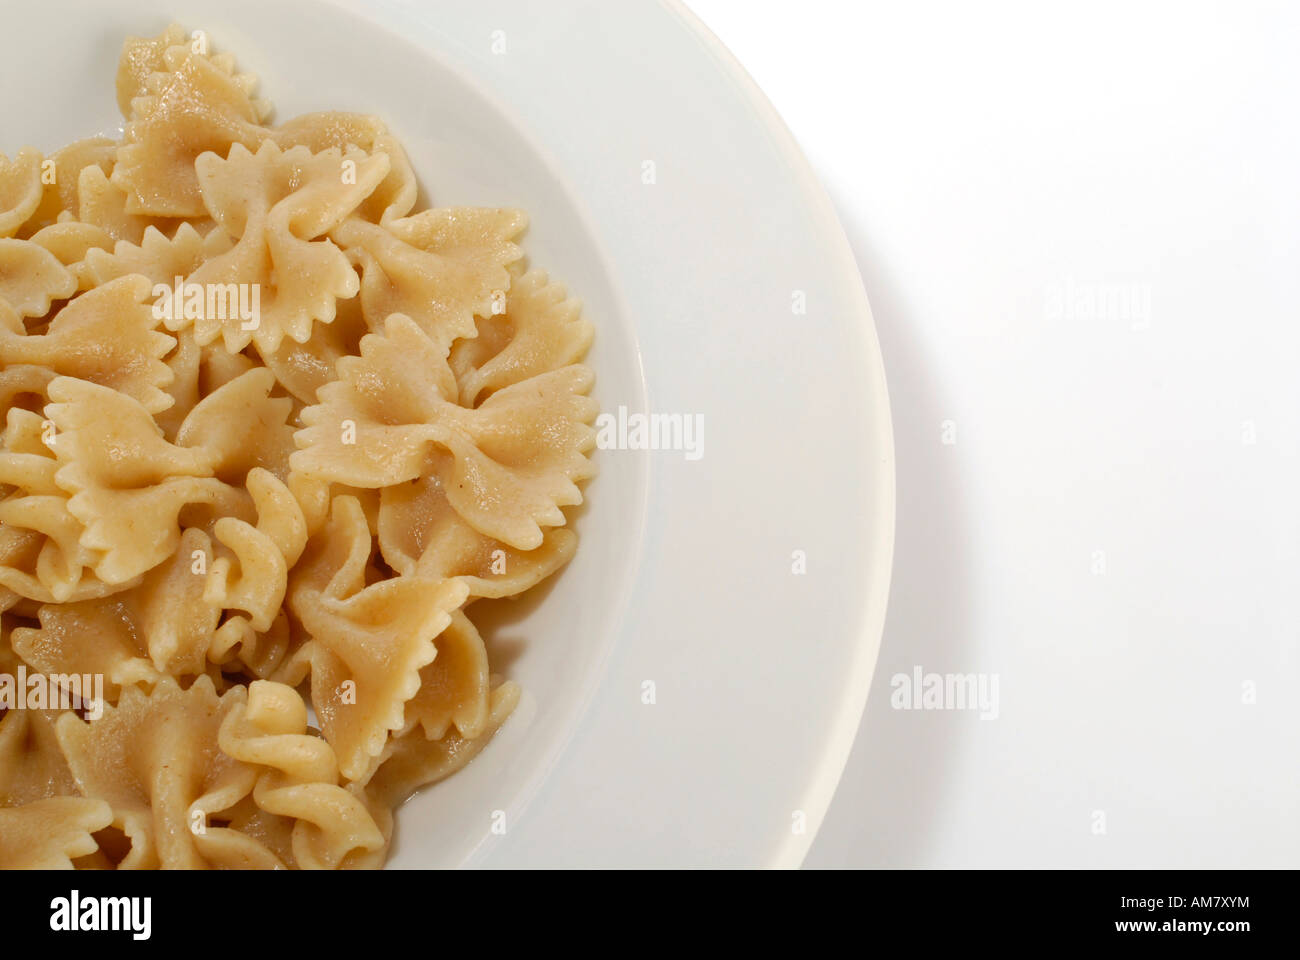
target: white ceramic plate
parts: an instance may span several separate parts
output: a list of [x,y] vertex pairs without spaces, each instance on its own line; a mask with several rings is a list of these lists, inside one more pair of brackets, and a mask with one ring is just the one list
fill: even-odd
[[403,807],[391,865],[797,865],[810,845],[842,770],[866,698],[883,623],[893,539],[893,455],[885,380],[869,309],[848,245],[822,190],[778,117],[728,53],[677,3],[497,0],[442,2],[267,0],[47,0],[10,11],[0,46],[5,151],[27,143],[47,149],[118,126],[111,79],[122,37],[159,31],[170,19],[204,31],[261,79],[281,118],[324,108],[379,113],[401,137],[434,203],[520,205],[533,218],[525,249],[582,297],[599,334],[591,357],[603,409],[704,419],[698,460],[681,450],[604,450],[577,525],[583,539],[576,560],[541,596],[498,606],[486,630],[497,667],[523,685],[526,699],[499,736],[465,771]]

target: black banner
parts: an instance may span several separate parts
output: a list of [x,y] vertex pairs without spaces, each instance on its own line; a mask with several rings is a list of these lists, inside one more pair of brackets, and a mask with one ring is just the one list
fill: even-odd
[[100,943],[126,949],[153,944],[282,943],[339,948],[354,943],[372,948],[400,929],[433,948],[430,932],[449,922],[458,929],[510,929],[525,939],[533,928],[542,942],[552,941],[562,928],[582,940],[577,926],[597,917],[602,930],[613,920],[635,938],[674,929],[740,933],[746,920],[761,929],[841,931],[849,924],[865,949],[920,935],[927,948],[940,944],[1137,943],[1151,947],[1204,943],[1227,948],[1287,932],[1282,910],[1290,903],[1295,876],[1290,872],[1106,871],[906,871],[770,873],[699,871],[601,874],[577,871],[540,878],[525,872],[465,872],[454,877],[386,870],[378,873],[2,873],[9,929],[26,941],[35,938],[82,948]]

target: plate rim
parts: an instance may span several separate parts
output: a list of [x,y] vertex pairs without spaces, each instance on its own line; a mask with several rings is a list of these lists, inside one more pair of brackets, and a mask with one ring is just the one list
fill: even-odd
[[741,62],[683,0],[655,0],[699,39],[707,52],[744,95],[788,165],[794,182],[838,257],[834,269],[843,273],[846,289],[851,289],[867,350],[863,366],[872,375],[868,387],[868,405],[884,450],[868,452],[879,462],[881,487],[873,501],[882,534],[868,549],[867,568],[879,570],[864,586],[860,630],[845,695],[838,706],[836,723],[816,763],[800,809],[807,815],[809,827],[803,834],[789,833],[773,856],[771,866],[780,869],[797,869],[802,865],[822,825],[847,764],[864,715],[883,637],[892,577],[896,531],[896,453],[886,369],[873,313],[857,260],[828,192],[784,119]]

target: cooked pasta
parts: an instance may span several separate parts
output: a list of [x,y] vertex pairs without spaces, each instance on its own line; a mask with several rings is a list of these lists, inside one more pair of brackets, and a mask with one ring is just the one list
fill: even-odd
[[580,503],[595,441],[591,371],[582,365],[593,331],[563,287],[523,262],[524,213],[515,209],[417,208],[418,184],[399,142],[375,116],[319,112],[276,124],[254,78],[199,33],[172,26],[157,37],[126,40],[115,82],[124,135],[83,140],[47,156],[28,147],[0,159],[0,789],[0,867],[331,868],[382,866],[393,836],[393,811],[412,791],[463,768],[511,714],[519,688],[493,674],[471,604],[521,594],[562,568],[577,548],[563,509]]

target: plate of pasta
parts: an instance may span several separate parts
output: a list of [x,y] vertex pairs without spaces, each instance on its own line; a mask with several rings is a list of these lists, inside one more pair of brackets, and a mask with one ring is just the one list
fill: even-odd
[[883,370],[861,281],[828,202],[779,119],[725,51],[676,3],[451,3],[427,10],[396,1],[53,2],[12,15],[0,48],[5,123],[0,170],[0,866],[139,869],[798,864],[829,802],[862,712],[883,622],[893,531],[892,445]]

